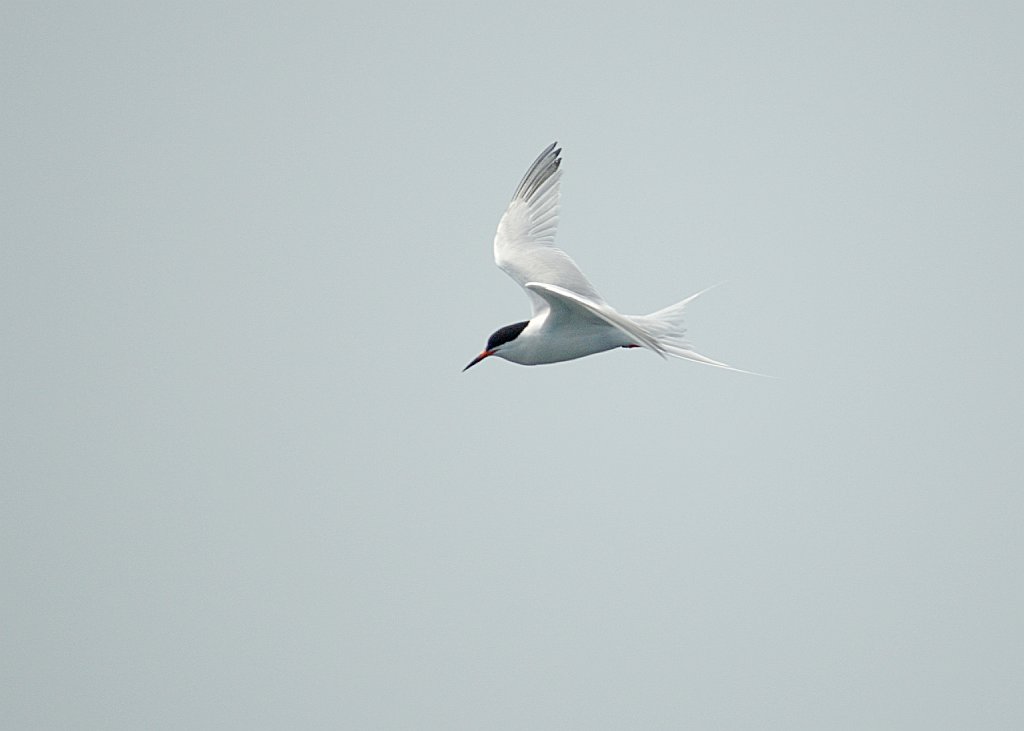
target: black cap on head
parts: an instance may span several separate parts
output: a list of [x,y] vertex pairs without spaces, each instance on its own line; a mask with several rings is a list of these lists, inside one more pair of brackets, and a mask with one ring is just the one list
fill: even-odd
[[523,321],[502,327],[493,333],[488,340],[486,347],[486,351],[492,351],[502,344],[509,342],[517,338],[527,326],[530,321]]

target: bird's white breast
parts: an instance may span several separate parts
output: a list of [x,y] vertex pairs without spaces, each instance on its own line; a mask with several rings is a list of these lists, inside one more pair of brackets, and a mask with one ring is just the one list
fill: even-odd
[[560,362],[579,358],[631,344],[628,336],[617,329],[607,325],[595,323],[588,323],[571,328],[555,328],[545,327],[543,320],[538,323],[532,320],[517,339],[495,354],[509,361],[524,365],[534,365]]

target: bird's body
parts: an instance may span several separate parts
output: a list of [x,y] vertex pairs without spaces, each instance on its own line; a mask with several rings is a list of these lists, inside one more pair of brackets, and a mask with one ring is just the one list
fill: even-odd
[[732,368],[693,351],[683,337],[682,313],[686,305],[701,293],[649,315],[633,316],[620,314],[604,300],[567,254],[553,245],[558,222],[561,151],[554,142],[543,151],[524,176],[498,226],[494,241],[494,254],[497,265],[525,289],[533,307],[533,314],[530,320],[506,326],[492,334],[484,351],[469,364],[466,369],[492,355],[523,365],[537,365],[571,360],[617,348],[647,347],[663,357],[672,356],[726,368]]
[[501,351],[501,356],[507,360],[522,365],[538,365],[571,360],[621,347],[632,347],[632,341],[621,331],[600,321],[582,321],[574,323],[572,328],[561,327],[551,328],[546,325],[548,318],[546,314],[542,314],[527,322],[527,326],[516,339],[516,347]]

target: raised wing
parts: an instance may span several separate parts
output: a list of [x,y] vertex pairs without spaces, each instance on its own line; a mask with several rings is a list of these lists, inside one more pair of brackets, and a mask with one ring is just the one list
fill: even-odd
[[[667,352],[655,337],[642,328],[630,318],[619,313],[603,302],[593,302],[575,293],[558,286],[536,282],[530,282],[525,285],[527,291],[543,299],[550,308],[549,320],[589,319],[600,321],[617,329],[623,333],[634,343],[649,348],[664,358]],[[550,322],[553,327],[561,327],[562,323]]]
[[[526,287],[527,283],[536,282],[553,285],[578,294],[596,303],[603,304],[603,300],[586,277],[567,254],[553,245],[558,223],[561,151],[553,142],[540,155],[526,172],[498,226],[494,241],[494,252],[496,264],[521,286]],[[548,306],[547,300],[527,288],[535,315]]]

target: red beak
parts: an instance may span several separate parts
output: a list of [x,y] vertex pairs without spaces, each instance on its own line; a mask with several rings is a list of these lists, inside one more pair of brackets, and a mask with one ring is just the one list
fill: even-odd
[[463,370],[464,372],[484,359],[489,356],[493,355],[493,351],[485,350],[473,359]]

